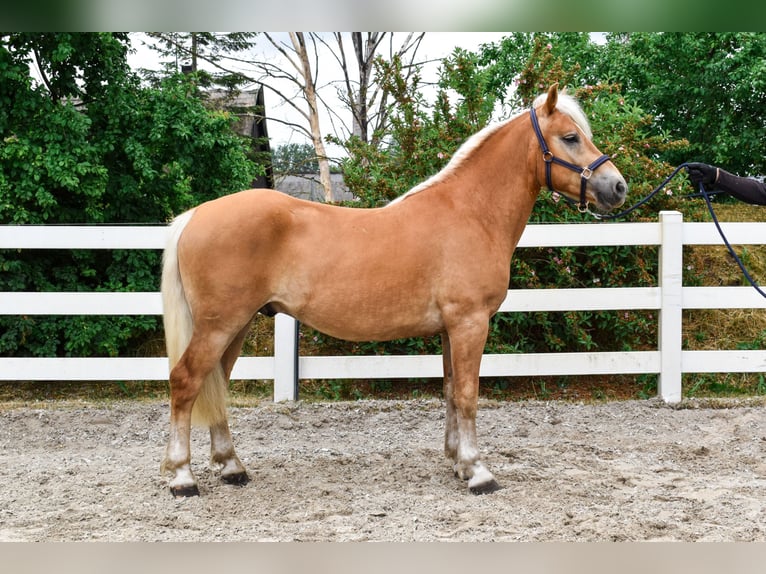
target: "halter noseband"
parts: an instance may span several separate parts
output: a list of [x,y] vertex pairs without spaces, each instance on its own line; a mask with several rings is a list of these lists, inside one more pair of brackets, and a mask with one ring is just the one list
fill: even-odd
[[551,179],[551,167],[552,163],[556,163],[580,174],[581,178],[580,196],[580,200],[577,207],[580,212],[588,212],[588,203],[586,199],[586,188],[587,182],[595,170],[611,158],[607,155],[602,155],[587,166],[583,168],[554,156],[548,147],[542,134],[536,114],[535,109],[531,107],[530,114],[532,124],[540,145],[545,164],[546,184],[550,191],[554,191]]

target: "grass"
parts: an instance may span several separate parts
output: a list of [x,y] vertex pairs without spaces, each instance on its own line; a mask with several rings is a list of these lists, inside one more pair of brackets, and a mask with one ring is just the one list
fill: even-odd
[[[683,345],[686,350],[766,349],[766,309],[710,309],[710,310],[684,310]],[[683,380],[684,396],[689,397],[718,397],[761,396],[766,394],[766,381],[763,373],[720,373],[716,374],[685,374]],[[716,286],[733,286],[748,285],[741,271],[725,247],[705,246],[687,246],[684,255],[685,265],[697,276],[699,285]],[[720,221],[766,221],[766,208],[738,203],[716,205],[715,210]],[[757,283],[766,283],[766,246],[733,246]]]
[[[571,376],[567,377],[507,378],[495,378],[481,379],[480,398],[502,401],[541,400],[558,400],[593,402],[648,398],[656,394],[656,384],[648,383],[640,377],[624,376]],[[0,382],[0,402],[6,406],[42,406],[54,403],[75,403],[102,404],[122,400],[167,402],[169,395],[167,381],[123,382],[34,382]],[[438,379],[424,379],[398,380],[302,380],[298,398],[306,402],[372,399],[399,400],[442,397],[442,381]],[[229,392],[229,404],[236,407],[254,406],[272,400],[273,386],[271,381],[231,381]]]

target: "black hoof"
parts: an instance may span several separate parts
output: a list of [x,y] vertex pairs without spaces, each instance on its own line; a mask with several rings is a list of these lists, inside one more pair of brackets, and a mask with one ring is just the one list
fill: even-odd
[[221,476],[222,481],[231,485],[244,486],[251,480],[246,472],[242,472],[240,473],[235,473]]
[[489,494],[499,490],[502,488],[495,479],[484,483],[469,487],[469,491],[473,494],[478,495]]
[[183,498],[195,496],[199,496],[199,490],[197,485],[194,485],[186,487],[171,487],[170,490],[172,495],[176,498]]

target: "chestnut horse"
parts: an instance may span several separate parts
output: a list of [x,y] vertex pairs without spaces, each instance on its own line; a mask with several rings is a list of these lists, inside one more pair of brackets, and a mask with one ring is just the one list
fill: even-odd
[[190,423],[210,427],[211,463],[219,467],[223,482],[245,484],[249,475],[235,453],[227,419],[225,400],[229,377],[255,313],[285,313],[326,334],[346,340],[378,340],[442,334],[446,414],[445,453],[454,462],[454,471],[473,493],[486,493],[500,487],[480,459],[476,431],[479,368],[488,331],[488,322],[506,297],[512,255],[543,184],[573,199],[608,210],[623,204],[627,190],[626,182],[614,165],[592,144],[589,124],[574,99],[554,87],[536,99],[531,111],[484,129],[467,140],[442,171],[383,208],[355,209],[303,201],[272,190],[254,189],[218,198],[179,216],[172,224],[164,257],[162,288],[171,391],[170,434],[162,469],[171,474],[170,489],[176,497],[200,494],[190,466]]

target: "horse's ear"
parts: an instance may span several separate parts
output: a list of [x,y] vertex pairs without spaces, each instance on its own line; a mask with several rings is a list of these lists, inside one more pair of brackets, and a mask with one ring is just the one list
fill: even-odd
[[547,114],[548,115],[552,113],[555,110],[558,98],[558,83],[554,83],[549,89],[547,94],[547,98],[544,106]]

